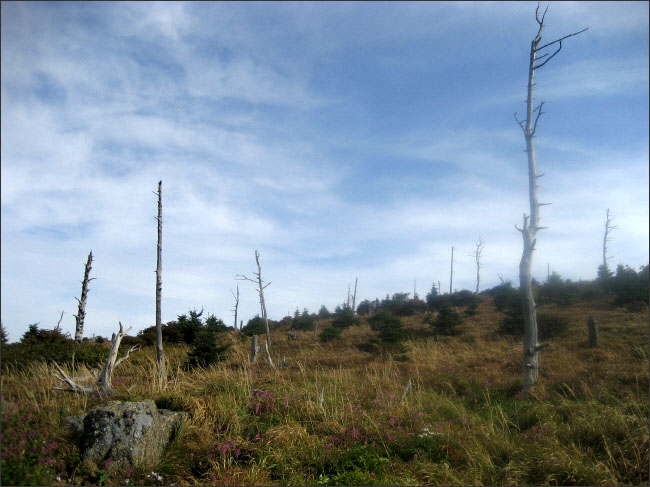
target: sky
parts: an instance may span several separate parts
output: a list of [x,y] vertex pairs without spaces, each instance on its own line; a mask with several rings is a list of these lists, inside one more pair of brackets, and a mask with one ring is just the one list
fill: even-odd
[[[239,274],[255,277],[255,250],[259,250],[269,318],[280,319],[298,308],[316,312],[323,304],[331,311],[345,300],[358,277],[357,301],[416,290],[423,298],[434,283],[449,291],[451,247],[454,251],[453,289],[476,289],[476,243],[483,241],[480,289],[490,288],[507,278],[517,285],[523,238],[515,228],[529,211],[525,140],[512,114],[524,115],[530,43],[537,30],[534,2],[241,2],[1,2],[1,319],[11,341],[18,341],[31,322],[52,329],[64,310],[61,329],[73,335],[84,267],[90,249],[94,255],[84,334],[110,336],[120,321],[134,333],[155,324],[155,298],[157,183],[162,180],[163,219],[162,322],[196,308],[233,324],[234,291],[240,290],[239,316],[245,323],[260,311],[255,284],[234,279]],[[601,263],[605,215],[608,207],[616,225],[608,249],[613,268],[620,262],[636,269],[648,263],[649,3],[618,2],[550,2],[542,40],[551,41],[589,26],[586,32],[566,40],[560,53],[536,73],[536,102],[546,101],[535,138],[539,185],[542,224],[533,263],[533,277],[544,281],[549,269],[570,280],[593,280]]]

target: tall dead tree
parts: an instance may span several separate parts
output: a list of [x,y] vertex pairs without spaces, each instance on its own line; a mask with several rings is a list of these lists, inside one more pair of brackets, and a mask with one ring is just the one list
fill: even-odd
[[156,344],[157,356],[158,372],[160,380],[163,381],[166,379],[166,369],[163,351],[162,336],[161,303],[162,283],[162,181],[159,181],[157,194],[158,198],[157,233],[157,256],[156,279]]
[[[562,40],[585,31],[586,29],[565,36],[548,43],[541,45],[542,35],[547,8],[540,17],[539,4],[536,9],[536,19],[538,26],[538,31],[531,43],[529,61],[526,107],[526,119],[520,121],[515,113],[514,117],[524,133],[528,163],[528,180],[530,215],[523,215],[523,227],[519,230],[523,237],[523,251],[520,263],[520,289],[523,303],[524,325],[523,359],[524,363],[523,378],[523,392],[525,393],[537,382],[539,366],[539,351],[547,346],[539,343],[536,310],[532,287],[532,264],[537,232],[545,227],[539,227],[539,207],[545,204],[538,202],[537,193],[537,180],[544,174],[537,174],[534,141],[537,125],[542,112],[543,101],[535,108],[534,103],[535,71],[547,64],[562,49]],[[543,50],[557,45],[556,51],[539,54]]]
[[79,393],[96,397],[103,397],[112,395],[114,392],[112,385],[112,374],[115,368],[122,362],[127,359],[131,352],[137,350],[137,345],[129,349],[124,357],[116,361],[121,340],[128,332],[131,328],[123,331],[123,326],[120,321],[118,334],[113,333],[111,341],[112,346],[105,364],[100,374],[96,375],[94,384],[87,386],[78,384],[65,373],[57,363],[53,361],[54,366],[58,371],[60,375],[52,374],[59,380],[66,383],[68,387],[54,387],[54,390],[59,390]]
[[234,315],[234,329],[237,330],[238,309],[239,301],[239,286],[237,285],[236,291],[236,295],[231,289],[231,293],[235,299],[235,305],[232,311],[233,311]]
[[93,259],[92,249],[89,254],[85,265],[84,278],[82,282],[82,290],[80,299],[76,298],[79,304],[77,315],[73,315],[76,321],[75,338],[76,342],[81,342],[83,338],[83,333],[85,317],[85,310],[88,290],[88,283],[96,278],[89,278],[89,275]]
[[609,207],[606,211],[605,230],[603,241],[603,265],[602,263],[603,270],[609,274],[609,270],[608,261],[611,257],[607,257],[607,243],[611,240],[610,232],[619,227],[612,224],[614,218],[610,216]]
[[235,279],[242,280],[247,280],[257,284],[258,288],[257,288],[259,296],[262,316],[265,322],[266,332],[265,350],[268,362],[271,368],[275,368],[271,355],[270,346],[271,348],[271,343],[270,330],[264,296],[264,289],[272,283],[264,284],[262,276],[261,266],[259,260],[259,252],[255,249],[255,256],[258,272],[254,273],[255,279],[250,278],[244,275],[237,275]]
[[454,248],[452,245],[451,254],[451,263],[450,280],[450,284],[449,293],[452,294],[453,278],[453,272],[454,252]]
[[477,271],[476,276],[476,288],[475,292],[477,295],[479,291],[480,277],[480,269],[482,265],[480,261],[484,243],[479,235],[479,241],[476,245],[475,253],[469,254],[475,258]]
[[357,290],[358,276],[355,280],[354,292],[352,298],[352,308],[353,314],[356,314],[356,300]]

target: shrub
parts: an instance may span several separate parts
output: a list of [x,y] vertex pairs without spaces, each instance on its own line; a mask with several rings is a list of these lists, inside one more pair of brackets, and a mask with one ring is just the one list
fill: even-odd
[[426,296],[426,302],[430,307],[434,308],[439,295],[440,297],[439,291],[436,286],[437,285],[433,284],[431,290]]
[[264,334],[266,333],[266,327],[265,320],[258,315],[253,318],[251,318],[243,328],[242,331],[245,335],[250,336]]
[[332,326],[328,326],[320,332],[319,337],[322,342],[328,342],[336,338],[340,337],[342,330],[342,328]]
[[433,320],[429,322],[432,326],[436,334],[445,335],[456,335],[461,332],[456,327],[461,324],[463,320],[459,314],[449,303],[445,303],[440,309],[437,316]]
[[452,306],[460,307],[463,306],[471,306],[475,304],[478,304],[479,300],[478,296],[474,293],[468,290],[462,290],[452,293],[449,297],[449,301]]
[[565,333],[569,326],[570,321],[566,316],[560,313],[545,310],[538,312],[537,316],[538,328],[538,335],[540,340],[544,340],[556,337]]
[[603,297],[605,293],[602,288],[600,284],[596,281],[582,281],[574,284],[576,296],[579,301],[592,301]]
[[511,281],[506,281],[501,284],[485,292],[492,296],[495,307],[497,311],[508,313],[518,308],[521,309],[521,297],[518,289],[515,289],[512,285]]
[[292,321],[291,326],[292,329],[303,330],[313,330],[317,317],[315,314],[310,314],[305,308],[301,314],[296,313]]
[[213,315],[208,314],[204,321],[204,327],[206,331],[211,333],[218,334],[228,331],[229,327],[220,319]]
[[561,306],[568,306],[576,302],[577,294],[576,286],[569,280],[563,280],[558,273],[554,271],[549,277],[545,283],[540,286],[538,298],[538,302],[545,304],[555,303]]
[[354,314],[352,310],[348,308],[339,308],[339,310],[335,313],[334,318],[331,324],[334,327],[341,329],[360,324],[360,319],[356,316]]
[[628,266],[618,265],[615,277],[611,281],[610,285],[615,296],[615,304],[620,306],[638,301],[649,302],[649,278],[648,265],[642,267],[638,273]]
[[331,316],[331,314],[327,308],[326,306],[322,305],[320,309],[319,308],[318,317],[321,318],[327,318]]
[[38,324],[31,324],[21,339],[21,343],[25,344],[48,343],[68,342],[71,338],[69,334],[64,334],[58,329],[47,330],[38,328]]
[[72,362],[74,356],[75,364],[82,364],[92,368],[97,368],[104,364],[108,356],[109,348],[106,344],[100,344],[89,342],[78,343],[73,340],[66,341],[6,344],[2,346],[2,367],[6,370],[10,365],[24,371],[33,363],[42,361],[47,362],[54,360],[60,365]]
[[366,300],[361,301],[357,307],[357,314],[360,315],[367,315],[371,312],[372,305],[370,301],[366,299]]
[[[569,323],[569,319],[560,313],[546,310],[539,310],[537,313],[538,337],[541,341],[558,336],[564,333],[568,329]],[[523,314],[521,311],[520,314],[509,314],[501,323],[498,332],[515,336],[523,336],[524,332],[524,321]]]
[[3,400],[1,427],[2,432],[1,455],[1,465],[3,485],[54,485],[55,479],[57,462],[55,452],[58,448],[58,443],[50,439],[51,432],[39,427],[35,416],[38,411],[38,406],[25,404],[19,402],[15,404]]
[[469,317],[474,316],[478,313],[479,309],[478,308],[478,301],[476,301],[469,305],[465,310],[465,315]]
[[190,369],[196,367],[206,367],[223,361],[226,357],[226,351],[230,348],[230,344],[218,345],[218,333],[213,331],[205,330],[199,333],[196,337],[195,342],[189,352],[185,364],[185,369]]
[[178,316],[176,325],[183,337],[183,341],[188,344],[192,344],[197,334],[199,333],[203,326],[201,319],[203,313],[203,309],[199,312],[192,310],[189,311],[189,316],[185,315],[185,314]]
[[396,316],[386,311],[381,311],[367,319],[371,329],[379,332],[379,339],[384,344],[396,344],[407,339],[408,335],[400,319]]

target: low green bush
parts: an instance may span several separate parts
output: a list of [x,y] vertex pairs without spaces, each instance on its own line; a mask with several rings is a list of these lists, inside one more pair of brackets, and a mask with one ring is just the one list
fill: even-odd
[[320,332],[319,337],[322,342],[328,342],[336,338],[340,337],[342,330],[342,328],[332,326],[328,326]]
[[347,327],[359,325],[361,322],[359,318],[354,314],[352,310],[348,308],[338,310],[334,315],[334,318],[331,324],[331,326],[341,329],[347,328]]
[[77,343],[73,340],[62,341],[33,343],[15,343],[2,345],[2,367],[4,371],[10,367],[14,367],[19,370],[26,370],[31,364],[42,361],[47,362],[54,360],[60,365],[72,362],[92,368],[101,367],[107,359],[110,347],[108,343],[102,344],[90,342]]
[[224,360],[227,356],[226,351],[230,348],[230,344],[218,345],[218,333],[211,331],[202,331],[196,337],[193,344],[188,353],[187,359],[184,365],[185,369],[191,369],[197,367],[208,367]]
[[[538,336],[540,340],[544,340],[562,335],[568,329],[570,322],[568,318],[561,313],[555,311],[543,310],[537,311]],[[519,312],[518,314],[512,313],[502,320],[498,329],[499,333],[517,336],[523,336],[524,330],[524,322],[523,313]]]
[[439,335],[444,335],[451,336],[460,334],[460,330],[457,328],[463,321],[460,315],[449,303],[445,303],[439,310],[437,315],[433,320],[430,314],[428,318],[428,323],[432,326],[435,333]]

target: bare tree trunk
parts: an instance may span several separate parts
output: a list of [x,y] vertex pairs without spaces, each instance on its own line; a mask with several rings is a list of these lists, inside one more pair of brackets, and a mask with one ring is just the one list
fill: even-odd
[[354,295],[353,293],[352,302],[352,308],[353,314],[356,314],[356,300],[357,288],[358,278],[355,278]]
[[453,278],[453,260],[454,248],[452,245],[451,258],[451,263],[450,280],[450,284],[449,293],[452,294]]
[[484,243],[479,236],[479,241],[476,245],[476,251],[471,255],[475,257],[477,271],[476,272],[476,288],[475,292],[477,295],[479,291],[480,277],[480,266],[481,268],[480,260],[483,248]]
[[[523,251],[520,263],[520,288],[522,299],[524,322],[524,332],[523,355],[524,366],[523,375],[523,392],[526,393],[538,381],[539,361],[539,351],[547,346],[538,343],[538,330],[536,310],[532,287],[532,264],[537,232],[544,227],[539,227],[539,207],[545,204],[538,202],[537,193],[537,179],[544,175],[537,175],[534,141],[538,121],[542,113],[543,101],[537,108],[533,108],[535,79],[535,71],[543,66],[559,52],[562,46],[562,40],[585,30],[566,36],[544,45],[539,46],[542,36],[546,11],[539,17],[539,5],[536,10],[536,20],[538,24],[538,32],[531,43],[526,105],[527,113],[526,120],[520,122],[515,115],[515,119],[521,127],[525,137],[528,162],[529,196],[530,215],[523,214],[523,227],[518,230],[522,233],[523,241]],[[538,52],[559,42],[559,47],[544,61],[540,62],[548,53],[538,56]]]
[[88,282],[95,279],[93,278],[89,278],[93,258],[91,250],[88,256],[87,262],[85,265],[84,278],[82,282],[82,286],[81,299],[75,298],[79,302],[77,315],[74,315],[76,321],[75,338],[76,342],[81,342],[83,338],[83,333],[85,317],[85,308],[87,299],[88,287]]
[[63,309],[60,313],[60,317],[58,322],[55,328],[55,330],[60,331],[60,324],[61,322],[65,311]]
[[609,237],[610,232],[618,227],[611,224],[614,218],[610,216],[609,207],[606,212],[605,231],[603,242],[603,266],[605,270],[608,270],[608,265],[607,261],[612,257],[607,257],[607,244],[610,240],[610,235]]
[[120,321],[118,334],[113,333],[111,341],[112,345],[108,358],[100,374],[97,376],[94,384],[90,386],[85,386],[75,383],[61,368],[56,362],[53,362],[60,375],[53,374],[56,378],[68,385],[68,388],[55,387],[54,390],[58,390],[74,392],[98,397],[102,397],[111,395],[115,392],[112,387],[112,375],[113,371],[122,361],[126,360],[131,352],[137,350],[137,345],[128,350],[126,355],[116,362],[119,347],[122,339],[128,332],[131,328],[124,331],[123,326]]
[[265,351],[267,356],[267,360],[271,368],[275,368],[271,355],[271,349],[270,351],[271,343],[270,331],[263,290],[271,284],[271,283],[264,285],[262,277],[261,266],[259,260],[259,252],[255,249],[255,257],[258,270],[255,274],[256,278],[255,280],[239,274],[236,278],[243,280],[247,280],[258,284],[258,291],[260,302],[262,317],[265,320],[266,332]]
[[236,293],[236,294],[231,291],[231,293],[235,299],[234,316],[234,329],[237,330],[238,309],[239,301],[239,288],[237,284]]
[[157,356],[158,372],[160,380],[163,381],[166,379],[166,369],[163,351],[162,334],[161,305],[162,279],[162,194],[162,181],[158,182],[158,205],[157,228],[157,257],[156,280],[156,342]]
[[596,348],[598,340],[598,323],[595,317],[589,315],[587,326],[588,324],[589,338],[589,344],[590,348]]

